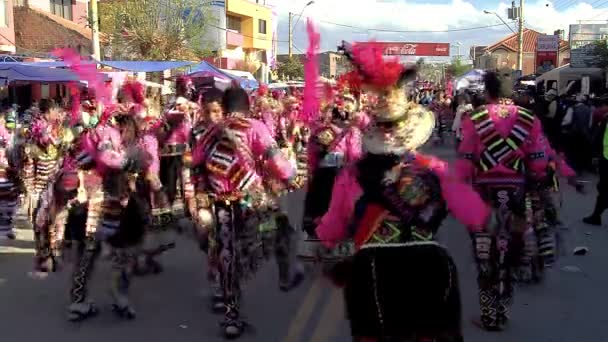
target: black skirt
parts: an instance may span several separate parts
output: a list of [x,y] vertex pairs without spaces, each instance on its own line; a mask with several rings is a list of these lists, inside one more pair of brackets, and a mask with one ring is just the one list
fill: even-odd
[[443,341],[461,341],[461,305],[456,266],[447,251],[441,246],[434,244],[419,244],[415,245],[386,246],[365,248],[356,253],[352,260],[349,279],[344,290],[347,315],[350,321],[352,335],[387,339],[418,338],[433,338]]
[[322,216],[327,212],[331,199],[333,186],[337,175],[340,169],[336,168],[319,168],[315,172],[309,185],[305,200],[304,216],[303,229],[310,235],[314,235],[314,231],[316,227],[314,220]]

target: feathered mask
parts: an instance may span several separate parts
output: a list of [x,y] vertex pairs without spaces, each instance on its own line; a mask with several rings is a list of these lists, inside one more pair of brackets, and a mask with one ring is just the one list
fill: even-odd
[[[384,59],[382,46],[377,42],[360,43],[352,45],[345,42],[340,49],[351,62],[361,81],[362,89],[368,90],[378,97],[378,101],[371,111],[373,124],[365,133],[363,141],[364,149],[369,152],[379,154],[391,153],[400,154],[413,150],[425,143],[430,136],[435,125],[434,115],[417,104],[407,100],[405,85],[410,81],[415,80],[416,71],[413,67],[409,69],[402,65],[397,58]],[[354,75],[348,77],[357,79]]]

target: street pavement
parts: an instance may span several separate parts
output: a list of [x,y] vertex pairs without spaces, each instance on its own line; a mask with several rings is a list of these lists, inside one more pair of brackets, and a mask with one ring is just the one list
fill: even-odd
[[[133,321],[121,321],[111,314],[108,288],[109,270],[106,261],[100,264],[93,277],[91,295],[102,309],[99,316],[83,323],[68,323],[65,318],[69,282],[68,269],[43,280],[33,279],[27,275],[32,266],[32,250],[31,233],[27,230],[19,230],[19,240],[0,245],[0,342],[28,342],[43,339],[66,342],[129,342],[136,341],[157,342],[207,342],[222,341],[218,322],[221,317],[211,313],[206,273],[206,259],[187,234],[180,238],[178,248],[164,255],[165,272],[158,276],[135,279],[131,296],[139,316]],[[542,284],[516,288],[511,323],[506,331],[499,333],[483,333],[469,322],[478,310],[474,267],[469,239],[464,228],[449,217],[441,228],[440,239],[450,250],[458,265],[464,312],[465,340],[473,342],[574,342],[608,342],[608,297],[606,293],[608,286],[608,231],[606,227],[589,227],[579,222],[592,208],[595,195],[595,181],[590,176],[587,195],[581,195],[564,186],[561,216],[567,230],[563,230],[565,253]],[[243,312],[255,329],[243,337],[241,341],[278,342],[350,342],[348,324],[344,319],[343,304],[340,291],[334,288],[313,269],[308,270],[308,278],[300,288],[286,294],[278,291],[277,272],[274,262],[269,262],[246,287],[243,303]],[[297,222],[302,215],[303,193],[295,192],[284,202],[293,221]],[[591,252],[584,256],[572,256],[574,246],[587,246]],[[441,156],[450,157],[448,150],[434,150]]]

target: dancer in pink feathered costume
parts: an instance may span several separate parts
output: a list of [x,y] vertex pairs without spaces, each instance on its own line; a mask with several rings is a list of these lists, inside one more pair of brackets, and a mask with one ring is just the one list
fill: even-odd
[[198,106],[193,100],[191,81],[187,78],[180,78],[178,83],[183,84],[178,87],[184,91],[177,92],[179,95],[171,108],[164,113],[164,124],[161,128],[158,138],[161,148],[159,152],[160,158],[160,179],[167,196],[169,203],[173,206],[177,199],[183,200],[184,179],[182,176],[184,170],[183,165],[183,157],[185,152],[189,150],[189,146],[191,135],[193,121],[199,110]]
[[326,247],[344,246],[343,242],[352,241],[354,255],[338,263],[330,272],[335,282],[343,286],[353,341],[383,341],[387,339],[421,341],[429,340],[462,342],[460,298],[456,267],[447,250],[434,240],[436,234],[447,214],[451,213],[472,232],[479,231],[488,216],[489,210],[471,186],[460,181],[445,162],[415,151],[431,137],[435,122],[434,114],[407,100],[404,85],[415,76],[415,71],[405,69],[397,60],[383,61],[382,48],[372,43],[344,47],[345,53],[353,62],[366,88],[380,97],[372,112],[372,121],[363,138],[363,156],[340,172],[333,188],[329,209],[320,221],[316,231],[319,238]]
[[[463,139],[458,150],[462,157],[456,162],[460,175],[472,181],[482,196],[494,209],[500,223],[495,227],[485,227],[484,231],[474,235],[479,274],[478,278],[481,313],[481,325],[487,330],[501,330],[507,322],[509,305],[512,299],[513,290],[511,277],[518,266],[530,269],[530,257],[534,254],[530,249],[537,248],[535,239],[538,238],[540,250],[552,251],[545,256],[545,264],[551,265],[555,247],[554,234],[549,234],[545,231],[534,231],[534,227],[526,226],[526,190],[544,179],[552,164],[557,163],[562,173],[574,180],[572,171],[558,159],[543,135],[540,121],[525,109],[514,105],[509,98],[512,92],[511,69],[486,74],[486,93],[488,104],[477,109],[463,119],[462,126]],[[508,241],[523,241],[526,247],[520,257],[521,265],[512,262],[518,258],[504,259],[505,253],[515,254],[514,245]]]
[[[247,117],[250,108],[248,94],[241,88],[230,88],[224,95],[223,104],[226,117],[221,123],[212,126],[203,133],[194,146],[192,156],[193,178],[196,190],[197,212],[192,214],[202,237],[212,233],[216,238],[208,241],[210,250],[216,248],[225,315],[223,324],[225,336],[233,338],[240,336],[245,326],[240,313],[240,300],[242,284],[257,271],[260,256],[269,256],[274,250],[279,266],[280,288],[289,290],[301,276],[292,278],[289,264],[292,229],[277,222],[278,229],[260,231],[261,227],[259,219],[266,212],[277,209],[264,187],[264,177],[272,177],[284,186],[296,187],[298,183],[295,170],[280,152],[276,143],[262,122]],[[262,175],[261,170],[267,170]]]
[[[97,127],[84,133],[80,140],[80,152],[77,158],[80,169],[79,176],[84,187],[82,191],[88,205],[88,211],[85,226],[85,236],[84,245],[75,266],[70,294],[72,303],[68,309],[68,320],[77,321],[86,319],[97,313],[97,307],[88,299],[88,283],[100,251],[101,243],[107,244],[111,251],[110,255],[113,261],[111,290],[114,298],[114,311],[121,317],[132,319],[135,314],[129,303],[127,295],[130,282],[130,275],[137,255],[135,247],[140,243],[145,229],[144,214],[135,201],[130,201],[129,174],[134,174],[146,169],[151,162],[147,152],[136,146],[126,146],[123,142],[123,133],[127,136],[132,135],[125,125],[116,127],[110,120],[118,114],[124,115],[127,113],[118,113],[115,106],[107,106]],[[132,222],[121,222],[126,218]],[[130,214],[123,216],[126,209]]]
[[358,160],[361,154],[361,132],[358,126],[350,123],[356,111],[355,100],[346,87],[333,108],[330,121],[321,121],[314,123],[311,132],[311,137],[307,147],[308,175],[308,184],[304,210],[303,229],[310,239],[316,239],[315,228],[318,221],[328,209],[331,193],[326,190],[332,188],[336,177],[343,166]]

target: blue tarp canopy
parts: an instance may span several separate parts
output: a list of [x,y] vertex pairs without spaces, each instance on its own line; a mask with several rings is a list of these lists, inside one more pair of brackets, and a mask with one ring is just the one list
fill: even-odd
[[19,63],[0,63],[0,78],[7,82],[18,81],[49,82],[64,82],[79,81],[78,76],[69,70],[36,66]]
[[203,61],[191,67],[191,71],[187,74],[192,77],[215,77],[226,80],[231,80],[234,78],[229,75],[225,73],[220,69],[209,63],[205,61]]
[[245,89],[255,89],[259,87],[259,83],[255,80],[252,80],[227,73],[211,64],[205,61],[203,61],[192,67],[190,72],[188,75],[195,78],[198,77],[211,77],[218,78],[223,80],[238,81],[241,87]]
[[[95,63],[123,71],[134,72],[156,72],[188,66],[194,64],[193,62],[177,61],[101,61],[97,62],[93,61],[80,61],[84,64]],[[10,62],[1,64],[16,64],[36,66],[43,67],[64,68],[68,67],[64,61],[47,61],[45,62],[24,62],[16,63]]]
[[195,64],[191,62],[177,61],[99,61],[98,63],[105,66],[124,71],[137,72],[159,72],[163,71],[193,65],[191,64]]

